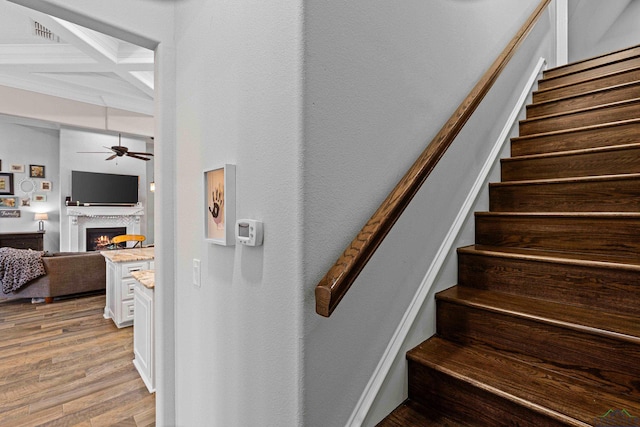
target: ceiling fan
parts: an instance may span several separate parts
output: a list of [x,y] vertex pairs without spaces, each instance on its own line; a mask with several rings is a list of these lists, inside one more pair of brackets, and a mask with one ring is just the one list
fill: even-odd
[[[121,133],[118,136],[118,145],[109,147],[104,146],[104,148],[111,150],[114,154],[113,154],[105,159],[107,161],[120,157],[126,156],[146,161],[150,161],[150,158],[142,156],[152,156],[155,154],[151,153],[135,152],[131,151],[126,147],[121,145]],[[80,153],[93,153],[110,154],[110,152],[77,152]]]

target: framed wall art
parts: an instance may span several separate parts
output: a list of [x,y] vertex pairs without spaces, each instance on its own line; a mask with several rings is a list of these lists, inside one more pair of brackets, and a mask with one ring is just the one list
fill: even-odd
[[234,234],[235,220],[235,165],[229,164],[225,164],[224,166],[216,169],[206,170],[204,173],[205,207],[204,211],[205,217],[205,239],[212,243],[227,246],[233,246],[235,242]]
[[51,191],[52,187],[52,185],[50,181],[44,181],[40,182],[40,190],[43,191]]
[[29,165],[29,177],[34,178],[45,178],[45,166],[41,165]]
[[37,194],[33,196],[33,201],[36,202],[46,202],[47,198],[46,195],[41,195]]
[[13,174],[11,173],[0,173],[0,195],[14,195],[14,189]]
[[10,172],[15,173],[24,173],[25,169],[24,170],[24,165],[20,164],[11,164],[10,167]]
[[17,197],[10,197],[0,196],[0,209],[17,209],[19,206],[19,198]]

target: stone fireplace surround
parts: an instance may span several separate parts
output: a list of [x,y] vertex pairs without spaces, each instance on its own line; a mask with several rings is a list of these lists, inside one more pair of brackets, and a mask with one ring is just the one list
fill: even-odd
[[69,247],[60,249],[63,251],[76,252],[82,252],[86,251],[86,228],[112,227],[126,227],[127,234],[140,234],[141,224],[141,218],[144,214],[144,208],[141,206],[68,206],[67,213],[69,224]]

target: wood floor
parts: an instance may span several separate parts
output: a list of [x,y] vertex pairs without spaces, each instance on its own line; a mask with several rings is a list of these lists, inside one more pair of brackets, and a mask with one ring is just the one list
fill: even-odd
[[56,301],[51,304],[31,304],[31,300],[0,301],[0,426],[79,426],[86,427],[109,426],[155,426],[155,395],[148,392],[133,365],[133,328],[117,329],[112,321],[103,318],[105,294]]

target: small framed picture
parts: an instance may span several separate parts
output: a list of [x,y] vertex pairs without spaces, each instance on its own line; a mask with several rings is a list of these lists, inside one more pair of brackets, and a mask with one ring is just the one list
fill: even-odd
[[20,199],[20,206],[26,207],[31,205],[31,199],[29,197],[25,197]]
[[4,209],[0,206],[0,218],[20,218],[22,212],[18,209]]
[[45,178],[45,166],[41,165],[29,165],[29,176],[32,178]]
[[15,173],[24,173],[25,170],[24,165],[18,164],[11,164],[10,167],[10,172]]
[[212,243],[225,246],[231,246],[235,245],[234,231],[235,223],[235,165],[225,164],[225,166],[215,169],[204,171],[205,204],[205,239]]
[[47,196],[45,195],[34,195],[33,197],[33,201],[36,202],[46,202],[47,198]]
[[0,195],[14,195],[14,188],[13,173],[0,173]]
[[40,184],[40,190],[43,191],[51,191],[52,187],[52,183],[49,181],[42,181]]
[[19,197],[4,197],[0,196],[0,209],[15,209],[19,207],[18,202]]

